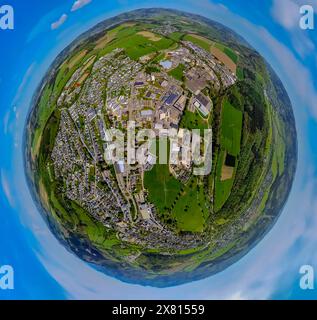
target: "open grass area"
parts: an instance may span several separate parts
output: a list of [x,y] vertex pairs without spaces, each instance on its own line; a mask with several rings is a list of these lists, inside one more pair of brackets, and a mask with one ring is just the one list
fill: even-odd
[[70,69],[77,65],[78,63],[82,61],[82,60],[85,56],[87,54],[87,50],[83,50],[81,51],[77,54],[69,59],[68,64],[67,62],[67,67]]
[[244,73],[242,68],[241,67],[237,67],[237,69],[236,74],[239,80],[243,80],[244,78]]
[[38,154],[41,140],[43,130],[45,125],[48,120],[54,109],[50,106],[49,101],[50,96],[52,92],[52,88],[48,85],[45,86],[41,99],[39,103],[39,107],[38,124],[34,131],[34,135],[32,143],[31,151],[33,160]]
[[189,41],[200,47],[208,52],[210,51],[210,48],[212,44],[212,41],[206,38],[197,35],[193,35],[189,34],[183,37],[184,40]]
[[119,25],[115,27],[110,30],[109,31],[110,34],[115,33],[117,33],[122,30],[134,27],[136,24],[136,22],[132,22],[132,21],[130,22],[126,22]]
[[222,150],[219,155],[216,170],[216,177],[215,190],[214,209],[216,212],[219,211],[227,200],[230,194],[233,184],[234,178],[229,179],[222,181],[221,182],[222,167],[224,162],[224,158],[226,153]]
[[141,31],[137,34],[144,36],[146,38],[147,38],[152,41],[158,41],[162,39],[160,35],[154,34],[153,32],[147,31]]
[[225,150],[230,154],[234,156],[238,155],[240,151],[240,145],[242,125],[242,112],[233,107],[228,101],[225,101],[223,107],[222,113],[221,128],[221,148]]
[[234,51],[227,47],[225,47],[224,52],[236,65],[238,61],[238,57],[237,55]]
[[[176,222],[174,226],[180,231],[197,232],[202,232],[204,229],[204,225],[209,213],[210,200],[209,202],[202,183],[198,177],[193,177],[184,185],[179,181],[170,173],[168,164],[156,164],[151,171],[144,172],[144,187],[149,191],[149,201],[154,204],[157,208],[161,218],[168,221],[172,219]],[[156,145],[157,151],[159,145],[157,141]]]
[[139,33],[141,31],[137,26],[129,28],[124,28],[117,32],[115,39],[110,43],[109,43],[107,47],[100,51],[99,55],[101,56],[106,54],[117,48],[121,48],[125,50],[128,56],[132,59],[136,60],[142,56],[161,50],[169,48],[174,42],[173,40],[162,37],[160,40],[152,41],[148,38],[143,36]]
[[98,50],[102,49],[103,48],[110,42],[114,39],[115,35],[116,34],[112,34],[106,33],[103,37],[99,39],[96,43],[95,49]]
[[191,130],[194,129],[199,129],[201,130],[208,129],[208,121],[202,118],[196,110],[194,113],[187,110],[186,109],[181,119],[180,126],[180,128],[183,128]]
[[198,177],[193,177],[186,185],[179,199],[176,204],[173,208],[172,212],[173,216],[176,220],[178,229],[182,231],[197,232],[202,232],[204,228],[204,224],[209,214],[207,204],[208,204],[208,200],[204,191],[204,187],[199,182]]
[[238,61],[238,55],[231,49],[227,47],[220,43],[215,43],[215,47],[219,49],[225,53],[236,65]]
[[185,76],[183,74],[185,67],[183,64],[179,64],[177,67],[168,72],[168,74],[176,79],[176,80],[181,81],[183,80],[183,76]]
[[169,172],[169,168],[167,164],[156,164],[151,171],[145,172],[144,179],[144,184],[145,188],[149,191],[149,201],[155,205],[161,213],[167,210],[166,209],[171,207],[177,195],[181,189],[181,183]]
[[[240,152],[240,145],[242,125],[242,112],[233,107],[228,101],[224,101],[221,118],[220,145],[220,151],[218,157],[216,170],[215,189],[214,209],[216,212],[220,210],[229,197],[233,185],[234,179],[234,174],[232,178],[227,180],[221,181],[222,168],[225,160],[226,152],[233,156],[238,156]],[[236,168],[235,166],[234,173]]]
[[181,40],[184,35],[184,33],[178,32],[174,32],[170,34],[169,33],[168,37],[176,41],[177,41]]
[[[59,109],[55,109],[51,116],[50,117],[47,123],[47,127],[45,127],[50,129],[48,130],[44,130],[43,135],[43,142],[42,147],[50,154],[52,151],[54,147],[57,133],[59,128],[61,116],[61,112]],[[48,156],[48,154],[45,154],[45,156]]]
[[163,60],[165,59],[165,54],[166,53],[162,52],[158,54],[150,61],[153,63],[158,63]]

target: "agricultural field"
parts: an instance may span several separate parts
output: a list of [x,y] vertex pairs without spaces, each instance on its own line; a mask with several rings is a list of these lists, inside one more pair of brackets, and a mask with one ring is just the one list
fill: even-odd
[[161,36],[160,36],[148,31],[141,31],[136,34],[138,34],[146,38],[147,38],[152,41],[157,42],[155,41],[160,41],[162,39]]
[[221,148],[225,150],[230,154],[234,156],[238,155],[240,151],[240,145],[242,125],[242,113],[233,106],[226,100],[223,105],[221,120]]
[[238,56],[236,52],[235,52],[231,49],[224,45],[219,43],[215,43],[214,46],[223,52],[236,64],[238,63]]
[[[165,219],[175,219],[177,230],[181,231],[202,232],[204,229],[204,224],[209,214],[208,209],[206,195],[203,187],[197,178],[193,179],[184,186],[169,173],[168,165],[164,165],[156,164],[153,169],[145,174],[144,181],[145,188],[149,190],[149,199],[158,209]],[[168,211],[169,215],[166,215],[166,211]]]
[[180,32],[176,32],[169,34],[169,38],[173,39],[174,41],[178,41],[182,39],[183,38],[185,34]]
[[205,226],[205,222],[209,215],[209,209],[208,204],[209,202],[204,191],[204,187],[200,182],[198,178],[195,178],[188,182],[188,183],[180,194],[179,198],[176,202],[172,209],[172,216],[176,219],[177,223],[177,228],[182,231],[198,232],[202,232]]
[[239,155],[240,151],[240,147],[242,124],[242,113],[231,105],[227,100],[224,101],[221,116],[220,150],[217,162],[215,182],[215,195],[214,208],[216,212],[220,210],[229,197],[234,181],[235,169],[237,165],[237,160],[233,169],[233,173],[231,178],[227,179],[223,179],[223,174],[225,159],[226,155],[229,154],[235,157]]
[[145,37],[141,30],[142,28],[136,26],[134,27],[127,27],[122,29],[116,30],[116,34],[114,39],[112,40],[110,44],[100,51],[99,55],[101,56],[106,54],[112,51],[117,48],[121,48],[125,50],[128,56],[132,59],[136,60],[142,56],[165,49],[169,48],[174,42],[173,40],[169,39],[163,37],[158,40],[157,36],[153,42],[153,36],[148,38],[149,34],[147,32]]
[[187,41],[189,41],[204,49],[208,52],[210,51],[210,48],[213,44],[213,42],[206,38],[197,35],[191,34],[189,34],[183,37],[183,39]]
[[45,125],[52,112],[53,108],[51,108],[49,101],[51,93],[52,93],[52,88],[51,88],[47,85],[43,91],[43,95],[39,103],[40,107],[39,108],[40,113],[39,114],[39,118],[38,127],[35,129],[32,147],[32,157],[35,158],[38,154],[40,146],[42,133]]
[[243,70],[241,67],[238,67],[236,73],[237,76],[239,80],[243,80],[244,79],[244,75]]
[[155,204],[159,211],[163,211],[171,207],[174,201],[176,196],[180,191],[181,187],[181,183],[176,179],[173,176],[169,171],[168,165],[160,164],[156,164],[151,171],[145,172],[144,179],[144,184],[145,188],[149,191],[149,199],[151,203]]

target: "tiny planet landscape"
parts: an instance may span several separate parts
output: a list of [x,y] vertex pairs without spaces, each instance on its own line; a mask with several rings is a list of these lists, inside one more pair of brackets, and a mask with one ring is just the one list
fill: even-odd
[[[297,138],[291,102],[278,76],[263,57],[235,32],[221,24],[197,15],[171,9],[138,9],[103,21],[77,38],[56,57],[35,93],[26,125],[24,152],[26,177],[34,200],[53,233],[65,248],[103,273],[129,283],[158,287],[174,286],[212,276],[236,262],[253,248],[267,233],[277,220],[289,195],[296,170],[297,156]],[[111,163],[106,159],[111,144],[108,129],[115,129],[126,137],[130,122],[134,122],[136,135],[146,129],[154,133],[150,140],[136,141],[137,147],[145,157],[143,162],[129,162],[125,152],[122,160]],[[203,139],[205,131],[212,132],[212,144],[211,157],[205,159],[211,167],[205,175],[196,175],[193,161],[175,161],[179,154],[187,154],[191,160],[191,133],[194,129]],[[162,144],[167,148],[167,163],[158,162]],[[171,130],[177,134],[171,139],[167,133]]]

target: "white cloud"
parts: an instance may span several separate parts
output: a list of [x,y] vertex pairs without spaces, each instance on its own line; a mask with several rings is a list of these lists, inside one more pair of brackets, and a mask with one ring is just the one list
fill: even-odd
[[299,4],[292,0],[274,0],[273,5],[271,10],[272,14],[276,21],[286,29],[292,29],[298,27],[300,17],[299,8],[300,8]]
[[35,68],[36,64],[34,61],[28,68],[25,73],[21,82],[19,86],[16,94],[13,100],[13,105],[17,103],[21,96],[21,95],[25,89],[32,74]]
[[67,14],[62,14],[62,16],[55,22],[51,24],[51,29],[54,30],[58,28],[62,25],[64,24],[68,17]]
[[301,30],[297,30],[291,34],[291,40],[294,48],[298,54],[301,58],[304,58],[309,55],[315,55],[316,48],[314,43],[309,37],[307,32]]
[[3,131],[5,135],[8,133],[9,121],[11,112],[9,109],[8,113],[7,111],[3,119]]
[[294,48],[301,58],[315,53],[315,46],[313,42],[309,37],[309,33],[300,29],[299,25],[300,17],[301,17],[300,10],[300,6],[307,3],[307,0],[274,0],[272,4],[271,13],[275,21],[288,31]]
[[4,171],[2,169],[0,172],[1,181],[1,185],[4,193],[11,207],[14,207],[15,205],[14,197],[12,194],[9,181]]
[[19,119],[20,113],[16,106],[22,98],[23,93],[26,91],[29,84],[29,81],[32,75],[35,68],[36,64],[34,61],[27,69],[23,77],[14,97],[12,101],[11,106],[5,114],[3,118],[3,131],[6,136],[10,131],[14,130],[13,129],[15,124],[15,120]]
[[85,6],[89,4],[92,0],[79,0],[75,1],[71,9],[72,12],[80,9]]

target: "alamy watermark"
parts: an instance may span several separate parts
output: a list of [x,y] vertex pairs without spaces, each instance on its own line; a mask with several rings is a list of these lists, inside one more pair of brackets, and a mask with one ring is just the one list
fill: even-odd
[[301,17],[300,16],[299,24],[300,28],[304,30],[313,30],[314,28],[314,8],[310,5],[304,5],[299,8],[300,13]]
[[8,5],[0,5],[0,30],[13,30],[14,28],[14,10],[12,6]]
[[212,166],[212,129],[207,129],[203,130],[197,129],[190,130],[186,129],[174,129],[176,128],[154,130],[150,129],[137,129],[135,121],[128,121],[126,132],[118,129],[108,129],[104,130],[105,151],[104,154],[105,161],[109,164],[126,164],[133,165],[137,163],[143,166],[147,164],[153,165],[157,163],[179,166],[186,168],[193,168],[193,174],[201,176],[210,174]]
[[299,285],[302,290],[313,290],[314,288],[314,268],[310,265],[302,265],[299,270],[300,275]]
[[12,266],[8,265],[2,265],[4,266],[0,266],[0,290],[13,290],[14,288],[14,270]]

